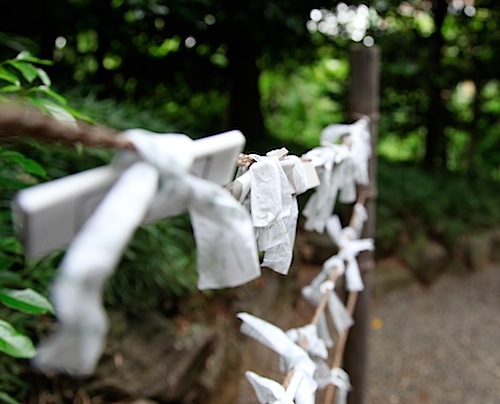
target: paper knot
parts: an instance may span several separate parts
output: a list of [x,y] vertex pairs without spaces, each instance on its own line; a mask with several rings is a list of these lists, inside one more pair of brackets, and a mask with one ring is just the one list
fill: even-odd
[[322,294],[333,291],[335,287],[335,283],[333,281],[329,280],[327,280],[320,285],[320,290]]

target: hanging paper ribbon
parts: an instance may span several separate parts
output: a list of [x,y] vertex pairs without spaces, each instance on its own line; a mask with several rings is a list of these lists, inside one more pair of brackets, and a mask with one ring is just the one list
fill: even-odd
[[333,289],[329,295],[327,304],[328,306],[328,310],[331,316],[332,322],[339,335],[342,335],[343,332],[354,324],[354,320],[347,310],[345,306],[336,293]]
[[347,401],[348,392],[352,389],[349,376],[346,371],[338,367],[331,369],[331,384],[337,387],[337,391],[338,391],[337,395],[336,404],[345,404]]
[[[309,199],[304,209],[303,213],[307,220],[304,226],[306,230],[323,233],[327,219],[332,215],[338,195],[341,202],[348,203],[354,202],[356,198],[356,184],[368,185],[368,163],[371,153],[369,122],[368,118],[363,118],[350,125],[329,125],[321,133],[321,147],[316,148],[305,154],[309,158],[322,170],[320,175],[321,181],[320,185]],[[343,142],[338,144],[335,142]]]
[[364,117],[349,125],[342,125],[332,124],[323,129],[320,135],[321,142],[334,143],[339,141],[345,136],[345,143],[349,144],[350,153],[349,158],[353,161],[354,175],[356,183],[363,185],[367,185],[369,181],[368,170],[368,162],[371,155],[370,125],[370,118]]
[[37,350],[37,355],[34,359],[34,365],[44,371],[65,371],[72,374],[83,375],[92,373],[103,349],[104,341],[108,326],[102,303],[102,290],[106,280],[114,270],[123,251],[136,228],[140,224],[155,193],[158,185],[158,171],[148,164],[140,162],[135,164],[125,171],[74,239],[62,261],[52,289],[52,298],[60,324],[56,333],[41,343]]
[[354,205],[352,218],[350,226],[354,229],[356,237],[354,238],[359,238],[361,235],[364,223],[368,217],[367,210],[363,204],[358,202]]
[[[348,291],[362,291],[364,287],[361,276],[358,263],[356,257],[361,251],[374,250],[373,239],[364,239],[356,240],[356,231],[350,227],[342,228],[338,216],[334,215],[328,219],[326,225],[328,233],[333,242],[337,244],[340,249],[337,255],[339,257],[347,263],[345,277],[346,275],[346,286]],[[328,265],[328,260],[324,263]]]
[[303,379],[303,374],[299,372],[294,373],[286,389],[282,385],[275,381],[258,375],[255,373],[250,371],[246,371],[245,376],[254,389],[259,403],[264,404],[294,404],[293,398],[295,396],[300,384]]
[[348,154],[348,147],[341,145],[332,145],[328,147],[323,147],[314,149],[305,155],[317,164],[321,164],[322,170],[319,174],[320,180],[320,184],[308,200],[302,212],[307,219],[303,227],[309,231],[323,232],[327,218],[331,215],[334,208],[338,193],[342,184],[343,179],[341,171],[336,169],[337,165],[341,163]]
[[238,313],[237,316],[242,322],[240,329],[243,334],[255,339],[268,347],[278,354],[286,371],[299,372],[303,374],[303,380],[300,384],[300,388],[296,392],[295,398],[296,404],[305,404],[314,403],[314,397],[317,386],[314,380],[314,374],[316,366],[304,349],[295,344],[280,328],[266,321],[247,313]]
[[352,388],[348,374],[342,368],[334,368],[330,369],[327,363],[321,360],[316,360],[317,370],[315,374],[315,379],[318,385],[318,389],[323,389],[333,384],[337,389],[336,404],[345,404],[347,401],[347,397],[348,393]]
[[187,164],[171,164],[168,155],[182,156],[184,160],[189,159],[190,148],[184,139],[178,148],[168,138],[174,139],[180,135],[157,135],[141,130],[130,130],[124,133],[133,143],[141,157],[152,163],[159,169],[161,176],[161,186],[157,196],[164,202],[164,209],[169,209],[168,205],[170,200],[180,201],[184,210],[188,210],[191,218],[197,249],[197,268],[199,276],[198,289],[214,289],[238,286],[260,276],[258,257],[253,228],[247,211],[222,187],[189,174]]
[[328,356],[327,348],[324,341],[319,338],[317,326],[316,324],[308,324],[302,327],[294,328],[286,331],[286,335],[295,343],[307,351],[309,355],[319,357],[325,360]]
[[257,240],[259,251],[264,252],[263,259],[261,266],[269,268],[281,274],[286,275],[292,262],[298,215],[298,206],[296,195],[305,191],[310,186],[305,172],[299,159],[295,156],[285,156],[289,152],[285,149],[270,151],[266,156],[252,155],[248,156],[255,162],[246,170],[240,170],[241,176],[234,181],[229,188],[235,197],[248,208],[251,214]]
[[[76,236],[62,262],[53,289],[53,299],[60,325],[58,331],[41,344],[33,363],[43,371],[60,370],[79,375],[86,375],[92,373],[102,351],[108,323],[101,302],[103,285],[114,270],[131,236],[147,215],[166,217],[172,210],[178,213],[187,208],[190,213],[197,244],[199,281],[199,288],[220,288],[236,286],[260,276],[260,270],[253,229],[248,213],[229,193],[219,186],[195,177],[187,172],[193,160],[189,147],[191,140],[183,135],[158,135],[142,130],[134,130],[124,134],[134,145],[138,155],[146,161],[133,164],[127,168]],[[121,165],[126,160],[138,158],[126,152],[119,160]],[[159,201],[177,206],[163,208]]]
[[[339,334],[340,334],[353,325],[354,321],[344,305],[339,298],[334,289],[335,284],[331,281],[325,281],[334,269],[337,271],[337,276],[341,276],[344,272],[344,262],[342,258],[336,255],[327,260],[323,265],[323,269],[313,280],[310,284],[302,288],[302,294],[307,301],[314,306],[318,305],[323,294],[328,291],[329,293],[327,305],[332,322]],[[329,334],[328,329],[321,324],[325,322],[325,315],[323,311],[318,318],[318,332],[329,348],[334,345]]]

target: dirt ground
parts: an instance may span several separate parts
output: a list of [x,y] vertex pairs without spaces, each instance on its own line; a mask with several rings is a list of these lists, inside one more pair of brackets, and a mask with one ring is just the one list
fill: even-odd
[[400,289],[373,301],[371,313],[372,319],[372,328],[369,339],[368,404],[386,403],[429,403],[494,404],[500,402],[500,266],[492,267],[486,270],[459,276],[448,275],[441,278],[433,285],[425,288],[416,284],[404,289]]

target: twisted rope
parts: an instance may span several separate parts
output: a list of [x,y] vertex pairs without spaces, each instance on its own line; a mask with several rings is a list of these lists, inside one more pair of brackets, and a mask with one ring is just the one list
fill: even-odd
[[17,103],[0,104],[0,138],[19,137],[25,136],[42,140],[58,142],[67,145],[81,144],[86,146],[109,147],[122,149],[125,148],[129,149],[133,148],[132,144],[116,131],[104,126],[91,125],[84,122],[71,123],[59,121],[41,113],[41,111],[33,107],[21,105]]

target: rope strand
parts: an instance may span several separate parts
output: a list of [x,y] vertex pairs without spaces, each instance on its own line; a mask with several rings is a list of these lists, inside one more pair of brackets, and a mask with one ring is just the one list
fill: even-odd
[[41,111],[33,107],[24,107],[16,103],[3,104],[0,108],[0,138],[27,136],[46,141],[53,141],[62,143],[67,145],[82,144],[86,146],[109,147],[117,148],[121,149],[125,148],[129,149],[133,148],[132,144],[116,131],[104,126],[95,126],[80,121],[76,124],[65,123],[52,118],[41,113]]

